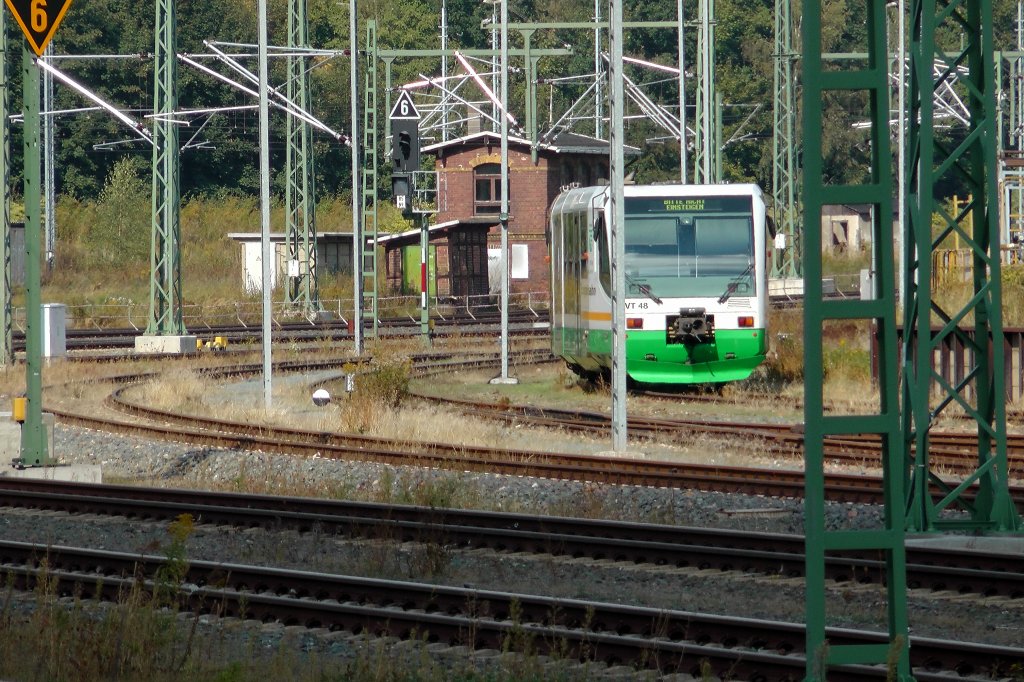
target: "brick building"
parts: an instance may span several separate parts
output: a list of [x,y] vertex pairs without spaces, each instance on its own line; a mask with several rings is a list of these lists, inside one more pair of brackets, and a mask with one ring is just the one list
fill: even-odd
[[[548,208],[563,187],[571,184],[588,185],[606,183],[608,176],[608,142],[572,133],[562,133],[547,143],[539,143],[534,150],[528,140],[512,136],[508,137],[509,189],[509,240],[511,256],[511,292],[548,292],[545,234]],[[480,290],[479,285],[470,287],[456,283],[454,275],[460,264],[453,262],[447,246],[449,235],[474,233],[480,236],[472,242],[486,246],[489,273],[487,288],[491,293],[497,292],[500,267],[500,228],[498,218],[501,196],[500,135],[489,130],[422,147],[422,153],[436,156],[435,168],[438,173],[438,212],[433,222],[445,229],[431,231],[431,244],[437,251],[438,294]],[[411,245],[415,236],[411,234],[406,240],[392,240],[386,258],[389,282],[400,281],[401,254],[390,252],[403,245]],[[448,279],[449,290],[444,292],[443,279]]]

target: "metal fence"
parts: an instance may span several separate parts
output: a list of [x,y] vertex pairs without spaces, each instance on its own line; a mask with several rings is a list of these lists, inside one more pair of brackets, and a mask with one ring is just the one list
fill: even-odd
[[[949,335],[932,354],[930,365],[932,369],[951,385],[957,385],[975,368],[975,353],[956,335]],[[1005,397],[1008,402],[1017,401],[1024,395],[1024,328],[1004,328],[1002,349],[1004,362]],[[878,351],[877,336],[873,333],[871,337],[871,356],[872,380],[878,380]],[[968,339],[973,339],[974,329],[965,329],[964,334]],[[966,394],[967,399],[973,399],[973,387],[967,387]],[[903,328],[898,328],[897,333],[902,342]],[[937,334],[938,326],[931,331]]]

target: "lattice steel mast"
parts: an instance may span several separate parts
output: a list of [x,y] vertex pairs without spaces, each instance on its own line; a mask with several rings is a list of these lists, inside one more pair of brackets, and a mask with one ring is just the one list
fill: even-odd
[[773,211],[776,233],[781,235],[781,248],[775,248],[772,264],[772,277],[795,278],[802,276],[802,240],[797,190],[799,172],[796,162],[798,156],[796,92],[795,63],[797,56],[793,48],[792,0],[775,0],[775,36],[773,130]]
[[[368,324],[368,330],[373,337],[378,336],[377,238],[378,234],[377,213],[378,130],[377,111],[377,54],[376,21],[369,20],[366,29],[366,70],[364,82],[364,110],[362,181],[362,218],[359,238],[360,266],[359,285],[361,289],[361,315],[356,324]],[[353,153],[357,153],[357,143],[353,139]]]
[[176,0],[157,0],[155,21],[154,138],[153,162],[150,312],[146,335],[182,335],[186,333],[182,313],[180,229],[179,140],[177,125],[172,118],[177,105]]
[[[867,3],[866,31],[868,52],[866,61],[826,63],[822,50],[821,0],[803,0],[802,10],[803,79],[802,86],[803,193],[804,225],[819,225],[823,206],[835,204],[871,204],[873,256],[876,287],[873,297],[862,300],[825,300],[822,291],[822,230],[810,229],[804,233],[805,473],[806,591],[806,681],[826,680],[829,666],[847,663],[879,663],[889,665],[888,680],[910,680],[906,587],[903,444],[898,395],[895,281],[892,226],[893,180],[889,127],[889,84],[885,2]],[[832,645],[825,639],[826,615],[825,552],[845,550],[877,550],[885,560],[887,644]],[[825,523],[824,441],[828,436],[875,433],[880,439],[885,507],[884,528],[875,530],[830,530]],[[878,409],[851,415],[824,412],[824,342],[826,324],[846,320],[871,321],[878,340]],[[849,97],[866,93],[869,107],[871,156],[870,177],[860,184],[840,185],[825,182],[822,138],[823,102],[831,91]]]
[[14,361],[14,354],[12,342],[12,326],[11,273],[12,267],[10,229],[10,164],[11,160],[9,107],[10,103],[10,81],[6,56],[8,43],[7,36],[7,11],[0,11],[0,184],[0,221],[0,265],[3,269],[0,273],[0,365],[11,365]]
[[[909,471],[908,526],[917,530],[1014,530],[1020,523],[1009,492],[1007,466],[1004,367],[996,165],[996,111],[993,53],[992,6],[988,0],[914,0],[911,13],[908,219],[905,223],[906,256],[904,289],[903,416]],[[929,458],[929,430],[950,406],[959,406],[976,427],[978,440],[976,469],[958,482],[951,482],[947,471],[941,479]],[[932,254],[949,235],[957,235],[972,253],[972,297],[961,306],[939,303],[932,294]],[[942,136],[936,125],[935,91],[943,88],[954,72],[965,69],[959,76],[969,113],[968,128]],[[963,373],[950,384],[931,368],[933,351],[952,338],[964,346],[971,361]],[[964,184],[971,197],[960,209],[952,212],[936,197],[941,186]],[[933,215],[941,218],[939,229],[932,228]],[[942,44],[938,35],[952,36],[949,44]],[[960,325],[973,325],[973,335]]]
[[715,59],[714,31],[715,21],[715,0],[700,0],[698,21],[696,70],[698,79],[698,86],[696,90],[694,170],[694,183],[717,183],[718,151],[715,142],[716,138]]
[[1017,1],[1016,33],[1016,52],[1009,58],[1008,117],[1008,132],[1005,139],[1013,153],[1007,157],[1015,156],[1016,163],[1003,169],[1004,243],[1024,244],[1024,169],[1020,164],[1024,157],[1024,2]]
[[[312,125],[289,114],[287,118],[286,172],[287,176],[286,213],[287,285],[285,289],[285,303],[309,314],[320,312],[316,266],[317,238],[315,218],[315,181]],[[295,53],[309,48],[307,0],[288,0],[288,45],[291,49],[287,58],[288,77],[287,82],[287,98],[303,111],[310,111],[309,71],[306,65],[310,58]]]

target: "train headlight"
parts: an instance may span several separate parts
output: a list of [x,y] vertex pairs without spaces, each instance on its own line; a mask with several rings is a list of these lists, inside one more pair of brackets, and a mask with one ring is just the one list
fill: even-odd
[[753,316],[742,316],[738,318],[738,326],[741,328],[752,328],[754,325],[754,320]]
[[627,318],[626,323],[626,329],[643,329],[643,318]]

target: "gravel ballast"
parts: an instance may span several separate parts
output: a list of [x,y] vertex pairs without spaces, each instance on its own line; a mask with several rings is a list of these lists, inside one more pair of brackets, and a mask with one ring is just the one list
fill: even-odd
[[[107,481],[175,487],[203,487],[207,482],[226,490],[246,480],[286,481],[298,487],[354,492],[366,499],[402,499],[400,488],[442,487],[453,480],[455,488],[470,487],[492,509],[564,514],[569,510],[600,512],[617,509],[621,519],[787,533],[802,533],[802,501],[715,493],[590,484],[516,477],[395,468],[378,464],[291,457],[152,441],[57,425],[54,451],[67,463],[101,464]],[[427,548],[409,542],[401,545],[291,532],[271,532],[198,525],[186,544],[189,558],[471,586],[479,588],[802,622],[804,597],[802,580],[541,556]],[[112,517],[71,517],[52,513],[5,509],[0,515],[0,535],[3,539],[158,554],[168,541],[167,524]],[[1024,605],[1016,601],[912,592],[910,597],[911,623],[915,635],[1019,646],[1024,628]],[[836,589],[839,612],[834,614],[837,624],[875,630],[884,620],[884,594],[874,587],[839,585]],[[879,527],[882,510],[868,505],[830,504],[827,510],[831,527]],[[355,640],[307,643],[300,637],[280,638],[326,655],[351,656]],[[436,655],[431,660],[449,662],[458,657]],[[260,626],[259,635],[276,632],[272,626]],[[593,678],[597,670],[575,671]]]

